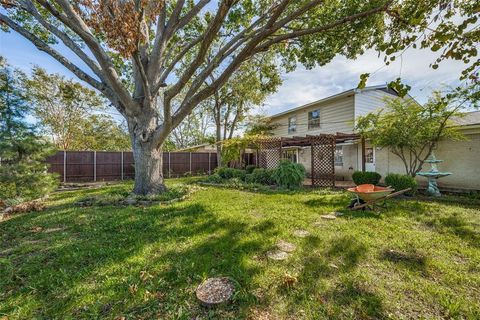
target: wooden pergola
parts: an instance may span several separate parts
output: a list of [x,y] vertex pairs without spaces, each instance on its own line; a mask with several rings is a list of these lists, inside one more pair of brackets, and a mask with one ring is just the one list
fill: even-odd
[[[286,137],[274,137],[262,139],[258,141],[258,163],[260,167],[267,168],[274,168],[278,166],[283,156],[283,149],[290,147],[310,147],[311,153],[311,178],[313,187],[335,187],[335,173],[334,158],[337,143],[343,143],[349,141],[358,141],[360,138],[362,145],[362,153],[364,156],[365,142],[358,134],[339,133],[334,134],[326,134]],[[365,159],[363,155],[362,164],[363,171],[365,167]]]

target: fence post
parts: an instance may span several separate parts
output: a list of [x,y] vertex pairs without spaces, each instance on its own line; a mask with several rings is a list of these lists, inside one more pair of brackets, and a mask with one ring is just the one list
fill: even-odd
[[190,151],[189,156],[189,171],[191,175],[192,173],[192,154]]
[[171,175],[171,152],[168,152],[168,176],[170,179]]
[[124,157],[123,153],[124,154],[122,150],[121,155],[121,180],[124,180]]
[[208,156],[209,154],[208,160],[209,158],[208,163],[208,173],[210,176],[211,172],[211,154],[209,151]]
[[64,171],[63,169],[64,173],[64,183],[66,183],[66,161],[67,157],[66,150],[64,150]]
[[97,179],[96,174],[97,176],[96,169],[97,169],[96,166],[96,151],[92,152],[94,153],[93,169],[94,169],[94,181],[95,183]]

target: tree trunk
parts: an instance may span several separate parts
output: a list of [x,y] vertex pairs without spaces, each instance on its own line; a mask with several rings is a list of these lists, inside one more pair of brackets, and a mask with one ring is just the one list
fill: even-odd
[[158,118],[154,113],[145,112],[141,117],[129,119],[128,124],[132,145],[135,170],[135,182],[133,192],[138,195],[148,195],[161,193],[166,190],[162,169],[163,163],[163,153],[162,148],[163,142],[153,142],[153,134],[158,122]]
[[164,183],[162,168],[163,162],[163,152],[161,147],[153,147],[151,144],[138,141],[133,143],[133,153],[135,165],[135,176],[134,193],[140,195],[158,194],[166,190]]

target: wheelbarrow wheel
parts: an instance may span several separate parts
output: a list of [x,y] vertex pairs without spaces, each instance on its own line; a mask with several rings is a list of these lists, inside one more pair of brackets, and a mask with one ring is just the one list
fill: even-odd
[[[365,203],[366,202],[361,199],[352,199],[348,207],[346,208],[352,209]],[[362,210],[365,210],[365,208],[362,208]]]

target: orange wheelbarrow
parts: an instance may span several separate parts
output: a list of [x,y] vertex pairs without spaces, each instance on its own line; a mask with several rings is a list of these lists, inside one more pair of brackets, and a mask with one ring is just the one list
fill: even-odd
[[352,210],[361,210],[370,209],[374,210],[376,206],[386,208],[386,200],[411,190],[411,188],[404,189],[396,192],[390,187],[385,187],[375,186],[372,184],[363,184],[353,188],[348,188],[347,191],[354,193],[357,198],[353,199],[348,208]]

